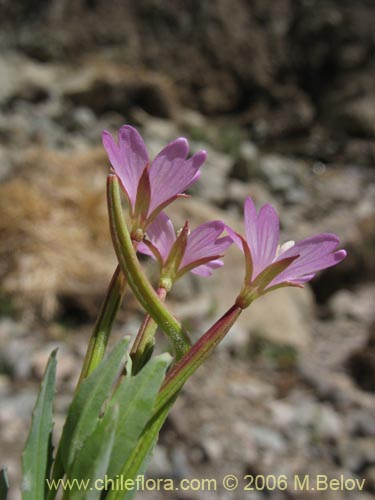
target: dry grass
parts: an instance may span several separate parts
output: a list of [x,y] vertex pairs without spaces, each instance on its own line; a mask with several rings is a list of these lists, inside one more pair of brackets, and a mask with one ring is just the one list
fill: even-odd
[[59,297],[73,295],[83,301],[98,294],[102,295],[116,263],[109,235],[105,195],[106,155],[99,149],[79,154],[65,155],[51,151],[34,149],[27,152],[20,164],[17,176],[0,186],[0,276],[2,293],[11,294],[22,309],[37,311],[45,318],[51,318],[58,310]]

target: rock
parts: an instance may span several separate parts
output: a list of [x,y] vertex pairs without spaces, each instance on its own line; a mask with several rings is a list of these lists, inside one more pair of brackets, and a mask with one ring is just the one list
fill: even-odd
[[42,97],[48,96],[48,89],[57,84],[58,74],[57,65],[50,65],[46,66],[35,62],[17,52],[8,50],[3,53],[0,59],[0,73],[1,77],[0,94],[0,106],[14,105],[17,100],[36,102]]
[[343,432],[343,426],[340,417],[330,406],[326,405],[319,405],[316,412],[315,421],[314,431],[318,439],[325,440],[338,440],[342,436]]
[[356,168],[332,168],[332,167],[322,172],[319,176],[319,181],[316,185],[319,197],[333,205],[339,202],[344,202],[350,204],[356,204],[360,198],[363,191],[363,176]]
[[329,308],[334,317],[339,318],[347,318],[362,322],[369,323],[373,317],[373,299],[375,292],[374,288],[370,285],[361,287],[354,292],[347,290],[340,290],[331,297],[328,303]]
[[325,441],[338,440],[343,432],[343,424],[340,416],[329,404],[319,404],[310,396],[299,390],[293,390],[284,401],[270,400],[268,406],[271,411],[273,424],[276,428],[281,430],[295,444],[299,446],[305,441],[305,446],[309,445],[306,440]]
[[349,372],[356,383],[364,390],[371,392],[375,391],[375,376],[374,378],[375,370],[375,324],[373,323],[370,328],[369,336],[365,346],[351,354],[347,360],[346,365]]
[[201,444],[205,454],[209,460],[214,462],[217,461],[223,457],[224,451],[223,447],[224,449],[223,443],[216,439],[212,437],[208,437],[204,438]]
[[30,353],[35,349],[33,340],[29,338],[27,339],[10,339],[5,342],[1,350],[0,363],[1,371],[9,375],[16,380],[20,381],[24,381],[29,379],[31,375]]
[[28,328],[24,323],[15,321],[14,319],[4,317],[0,321],[0,374],[4,374],[6,378],[9,377],[18,381],[28,379],[31,373],[30,358],[30,354],[35,348],[33,340],[27,336]]
[[[205,318],[209,316],[215,306],[211,294],[207,293],[199,293],[198,295],[193,286],[190,290],[190,294],[186,294],[186,289],[182,285],[180,289],[185,291],[185,293],[175,293],[171,294],[171,300],[177,300],[177,303],[173,305],[174,314],[183,321],[189,320],[190,322]],[[191,299],[192,295],[195,298]]]
[[176,118],[177,122],[181,128],[186,129],[194,140],[202,140],[205,135],[205,130],[209,125],[204,115],[195,110],[187,108],[181,108]]
[[72,78],[61,81],[60,86],[64,99],[75,106],[81,106],[89,108],[99,116],[109,111],[122,113],[127,115],[133,109],[140,108],[150,115],[162,118],[171,118],[176,110],[173,87],[168,79],[156,73],[133,69],[123,64],[115,64],[98,56],[97,61],[85,64],[85,70],[78,75],[70,75]]
[[257,446],[261,449],[271,450],[275,453],[281,453],[285,451],[286,445],[285,439],[281,435],[280,433],[268,427],[258,426],[251,426],[251,433],[254,439]]
[[78,378],[79,366],[78,362],[69,350],[65,346],[54,343],[50,343],[33,353],[31,357],[31,369],[34,375],[38,380],[42,380],[48,360],[52,351],[58,347],[56,383],[60,385],[65,382]]
[[367,408],[369,409],[360,408],[357,410],[353,409],[350,413],[350,418],[348,423],[347,421],[347,427],[351,434],[351,435],[364,436],[368,435],[373,437],[375,434],[375,422],[371,408]]
[[11,159],[6,148],[0,146],[0,182],[2,182],[8,178],[10,176],[11,172]]
[[374,120],[375,98],[371,98],[370,96],[364,96],[364,97],[356,99],[346,104],[341,111],[339,118],[341,122],[341,127],[345,128],[346,131],[356,136],[371,138],[374,134],[375,130]]
[[184,448],[181,446],[174,446],[171,451],[171,456],[170,460],[172,465],[173,477],[180,479],[188,477],[191,477],[191,471]]
[[375,464],[375,438],[366,437],[364,438],[359,438],[348,441],[341,442],[338,449],[341,462],[345,468],[355,473],[360,474],[370,464]]
[[241,181],[246,182],[250,181],[254,174],[258,169],[258,151],[257,147],[251,141],[246,141],[241,143],[238,157],[234,164],[232,169],[230,173],[230,177]]
[[0,320],[0,341],[5,342],[12,338],[17,337],[22,338],[27,332],[27,326],[22,323],[15,320],[9,317],[2,317]]
[[231,169],[233,160],[230,156],[216,151],[201,145],[196,144],[196,149],[206,149],[208,154],[207,159],[201,170],[201,176],[199,182],[192,187],[191,191],[196,195],[200,196],[209,202],[220,204],[225,199],[227,188],[227,183],[226,179]]
[[36,392],[32,390],[25,390],[11,395],[2,399],[2,403],[0,411],[1,435],[1,439],[8,443],[14,442],[20,434],[24,435],[36,401]]
[[[249,425],[248,421],[238,420],[235,419],[231,421],[232,425],[233,439],[229,439],[226,443],[225,456],[231,455],[231,456],[241,460],[242,463],[249,464],[255,463],[259,457],[258,448],[256,444],[256,435],[258,435],[258,441],[260,444],[265,433],[262,433],[262,429],[258,432],[252,432],[252,426]],[[222,432],[225,432],[225,427],[221,426]],[[233,442],[237,442],[237,446],[233,446]],[[276,436],[275,441],[279,440]],[[216,436],[218,435],[216,431]]]
[[375,494],[375,464],[371,465],[365,470],[364,474],[365,480],[366,478],[365,485],[365,489],[371,493]]
[[249,108],[246,113],[245,124],[251,126],[253,130],[253,135],[262,142],[291,137],[302,134],[310,129],[313,123],[316,113],[314,105],[310,97],[304,92],[293,84],[288,83],[286,86],[275,86],[272,88],[273,98],[278,102],[278,106],[274,107],[268,103],[257,103]]
[[264,183],[255,181],[256,182],[246,183],[234,179],[229,181],[227,188],[226,199],[224,203],[226,210],[230,210],[234,208],[236,212],[243,216],[244,203],[246,198],[250,196],[253,200],[257,207],[260,207],[267,203],[272,204],[277,210],[279,204],[269,192],[264,185]]
[[150,463],[147,470],[147,477],[160,478],[167,478],[171,477],[172,466],[168,456],[167,450],[161,445],[156,445],[155,449],[154,449]]
[[241,357],[248,352],[250,337],[249,330],[245,327],[240,325],[237,321],[232,327],[230,331],[224,338],[220,344],[218,345],[217,349],[223,349],[227,350],[231,354],[236,357]]
[[176,122],[181,130],[183,131],[183,135],[189,138],[189,140],[193,141],[199,144],[203,142],[211,145],[215,147],[215,149],[221,149],[221,141],[219,135],[219,129],[215,123],[209,120],[202,114],[196,110],[181,107],[176,116]]
[[264,383],[255,378],[251,382],[251,384],[247,381],[244,383],[233,381],[229,382],[228,389],[229,394],[233,395],[233,397],[238,398],[245,400],[251,401],[253,403],[270,401],[274,401],[275,393],[275,389],[272,385]]
[[[143,133],[146,138],[147,147],[150,152],[150,157],[153,158],[165,145],[181,136],[181,134],[173,121],[161,118],[158,118],[148,115],[143,118]],[[137,112],[137,116],[139,116],[141,112]],[[157,148],[152,146],[158,144]],[[142,114],[146,114],[143,111]]]
[[347,258],[339,265],[321,272],[311,283],[318,303],[325,303],[337,290],[368,281],[369,277],[374,275],[375,267],[375,261],[373,257],[373,215],[370,207],[374,204],[370,201],[374,197],[373,185],[370,178],[364,181],[367,185],[362,187],[360,197],[355,206],[346,206],[343,202],[339,205],[328,205],[324,213],[317,211],[320,218],[315,220],[313,233],[330,231],[340,235],[340,247],[347,249]]
[[345,145],[344,155],[346,160],[349,164],[362,165],[370,168],[373,164],[373,143],[371,139],[361,138],[351,138]]
[[0,397],[2,398],[8,395],[11,389],[11,382],[10,378],[6,375],[0,374]]
[[71,127],[72,125],[73,130],[86,130],[95,127],[96,123],[96,117],[92,110],[86,107],[77,107],[73,109],[71,119],[72,117]]
[[[298,202],[303,193],[307,194],[304,190],[302,184],[305,178],[306,172],[306,165],[302,162],[288,158],[272,154],[268,154],[260,157],[259,164],[259,175],[270,187],[271,191],[289,197],[289,201],[293,202]],[[303,191],[299,195],[293,194],[293,190],[298,189]]]
[[[304,290],[298,290],[287,288],[278,290],[278,291],[272,294],[266,295],[253,304],[251,308],[243,313],[239,320],[239,325],[247,328],[251,335],[268,340],[277,344],[290,346],[300,350],[304,350],[308,348],[311,338],[311,322],[313,315],[314,304],[311,292],[307,288]],[[272,314],[268,313],[272,310]]]

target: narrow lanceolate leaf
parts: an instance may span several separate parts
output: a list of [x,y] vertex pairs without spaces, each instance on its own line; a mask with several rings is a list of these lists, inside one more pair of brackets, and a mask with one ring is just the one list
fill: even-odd
[[87,350],[76,391],[77,392],[79,386],[83,379],[90,375],[102,360],[106,349],[109,337],[111,333],[112,326],[123,298],[127,283],[125,278],[118,265],[117,266],[110,283],[103,303],[102,304]]
[[53,403],[55,387],[56,363],[56,349],[50,356],[33,413],[31,427],[24,452],[22,456],[22,500],[29,500],[42,499],[44,498],[50,441],[53,425]]
[[7,500],[7,496],[9,488],[9,484],[8,479],[7,470],[6,466],[3,466],[0,470],[0,500]]
[[62,459],[65,470],[69,470],[75,459],[76,455],[81,449],[86,439],[94,430],[98,422],[100,412],[104,403],[109,396],[116,376],[119,372],[122,364],[129,341],[127,338],[119,342],[107,359],[100,364],[93,372],[90,376],[83,380],[75,397],[71,404],[64,427],[61,442],[61,451]]
[[108,418],[99,420],[94,432],[88,437],[67,474],[66,479],[70,481],[71,489],[65,491],[63,499],[76,500],[99,500],[104,489],[105,485],[105,477],[114,442],[116,429],[118,424],[119,410],[118,406],[114,406]]
[[134,483],[129,482],[124,484],[122,490],[111,490],[105,500],[132,500],[137,492],[136,488],[132,487],[136,480],[137,476],[145,472],[148,463],[151,457],[152,453],[157,441],[159,432],[176,398],[172,398],[161,410],[150,419],[138,440],[136,446],[127,460],[123,465],[121,470],[120,477],[126,478],[134,481]]
[[166,370],[171,360],[171,356],[166,353],[151,360],[145,366],[135,377],[127,377],[118,388],[106,410],[104,421],[109,419],[114,407],[119,406],[119,420],[118,427],[116,431],[115,440],[108,469],[108,476],[113,478],[120,473],[123,465],[127,460],[134,448],[136,447],[137,441],[152,413],[154,403],[165,375]]

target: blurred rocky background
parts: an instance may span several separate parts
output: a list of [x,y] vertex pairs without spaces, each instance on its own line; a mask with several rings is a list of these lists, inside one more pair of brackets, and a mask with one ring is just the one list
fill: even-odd
[[[267,201],[279,209],[284,240],[297,239],[321,231],[337,232],[350,255],[341,265],[321,274],[304,290],[281,290],[258,301],[246,312],[208,363],[189,381],[164,428],[149,470],[150,477],[213,477],[219,480],[226,474],[327,475],[366,479],[363,491],[326,491],[313,494],[318,500],[370,500],[375,492],[374,188],[373,143],[375,117],[373,25],[375,6],[372,0],[174,0],[42,0],[0,1],[0,439],[1,461],[8,464],[13,500],[19,499],[19,460],[38,386],[50,351],[59,346],[58,385],[56,403],[56,432],[61,428],[90,332],[116,262],[107,226],[105,183],[108,163],[99,136],[104,127],[114,132],[125,122],[140,128],[152,155],[180,134],[189,138],[193,151],[205,147],[209,155],[191,199],[176,202],[171,213],[178,226],[188,217],[192,226],[218,217],[241,229],[243,199],[250,194],[259,206]],[[195,338],[229,305],[239,290],[243,274],[242,255],[231,248],[224,267],[210,281],[187,275],[177,286],[168,304],[183,319]],[[141,493],[139,499],[308,499],[311,494],[294,491],[291,484],[287,491],[233,492]],[[115,327],[114,341],[127,332],[135,333],[142,316],[135,301],[128,295]]]

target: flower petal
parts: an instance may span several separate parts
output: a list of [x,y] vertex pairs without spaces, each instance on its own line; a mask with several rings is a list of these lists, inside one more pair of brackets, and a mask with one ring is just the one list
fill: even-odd
[[225,228],[233,242],[234,243],[235,243],[243,253],[244,249],[243,251],[243,245],[241,236],[229,226],[225,224]]
[[119,148],[112,136],[106,129],[102,133],[102,139],[103,145],[107,153],[110,162],[114,170],[117,172],[121,171],[121,156]]
[[155,158],[150,168],[151,196],[151,201],[149,211],[149,215],[167,200],[181,193],[199,179],[198,169],[206,159],[206,151],[197,152],[191,159],[186,160],[190,146],[185,138],[179,138],[167,145]]
[[245,233],[253,263],[253,274],[252,279],[254,279],[269,265],[273,262],[277,251],[279,239],[279,221],[277,213],[271,205],[264,205],[257,216],[255,204],[249,196],[245,201],[244,211]]
[[217,259],[210,262],[197,267],[191,270],[192,273],[198,275],[202,276],[207,277],[211,276],[213,270],[221,267],[225,264],[224,263],[223,261]]
[[125,125],[120,128],[118,136],[119,140],[119,148],[122,161],[120,171],[115,170],[127,191],[133,207],[135,203],[138,185],[139,180],[146,165],[149,161],[149,159],[145,144],[142,138],[136,129],[128,125]]
[[229,237],[218,238],[225,228],[223,221],[213,221],[202,225],[192,231],[189,237],[186,248],[185,253],[180,265],[180,269],[194,262],[203,258],[216,257],[214,256],[222,255],[225,251],[232,243],[232,239]]
[[253,259],[254,270],[253,271],[253,279],[264,269],[273,262],[277,251],[279,240],[279,219],[276,210],[270,205],[266,203],[261,209],[257,217],[257,242],[256,255]]
[[254,267],[257,259],[258,251],[258,245],[257,222],[257,217],[256,208],[252,199],[249,197],[245,199],[244,210],[244,216],[245,232],[246,238],[253,262]]
[[[176,236],[172,221],[169,218],[165,213],[161,212],[154,220],[152,224],[148,228],[146,233],[148,238],[157,249],[158,249],[164,263],[165,263],[176,239]],[[142,253],[153,256],[147,245],[140,244],[137,249]]]
[[297,279],[295,279],[291,282],[294,284],[303,284],[307,282],[312,280],[315,277],[315,273],[311,273],[313,274],[309,274]]
[[322,233],[320,234],[306,238],[297,243],[291,248],[283,253],[279,258],[286,258],[299,254],[299,258],[294,261],[288,268],[273,280],[270,286],[286,281],[301,283],[308,281],[308,277],[313,275],[318,271],[335,265],[342,261],[346,256],[346,250],[341,250],[335,251],[339,243],[339,239],[335,234],[329,233]]
[[150,248],[143,242],[139,242],[137,246],[137,250],[138,252],[151,257],[155,260],[156,260],[156,258],[154,254]]

